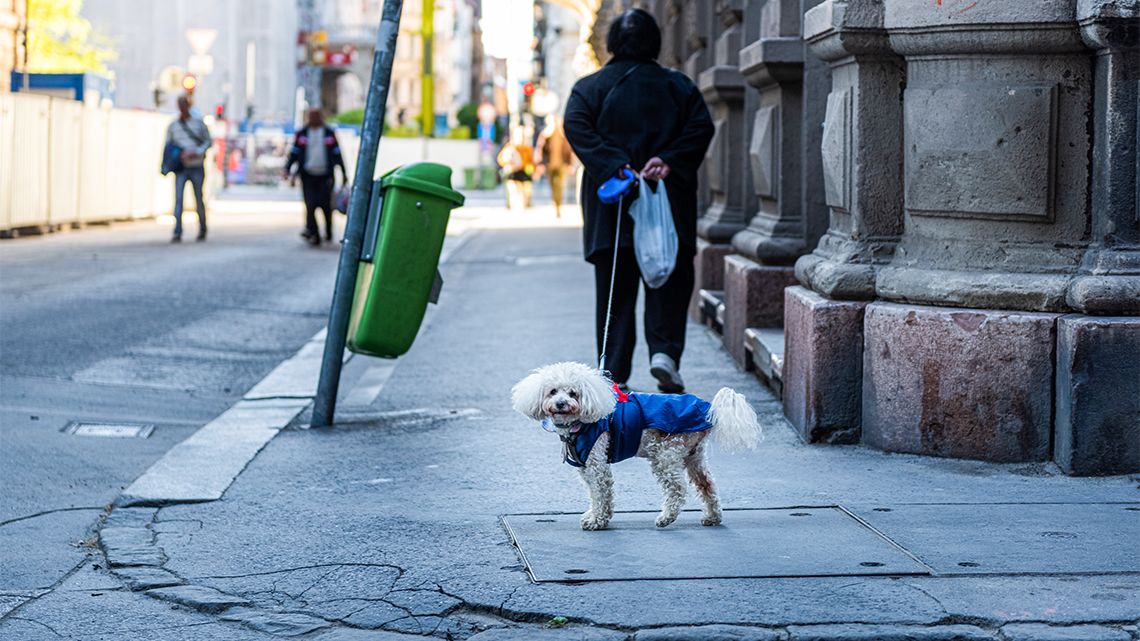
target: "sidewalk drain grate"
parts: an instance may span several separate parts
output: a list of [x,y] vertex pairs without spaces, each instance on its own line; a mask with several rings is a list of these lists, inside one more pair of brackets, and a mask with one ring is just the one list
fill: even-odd
[[155,426],[151,424],[144,424],[97,422],[71,421],[62,431],[67,434],[89,437],[114,438],[147,438],[153,433]]

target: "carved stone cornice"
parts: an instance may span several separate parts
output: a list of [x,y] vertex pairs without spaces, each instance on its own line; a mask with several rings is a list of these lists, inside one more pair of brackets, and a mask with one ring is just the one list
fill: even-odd
[[774,84],[797,83],[802,81],[802,73],[804,61],[802,40],[798,37],[764,37],[740,50],[740,71],[750,86],[761,88]]

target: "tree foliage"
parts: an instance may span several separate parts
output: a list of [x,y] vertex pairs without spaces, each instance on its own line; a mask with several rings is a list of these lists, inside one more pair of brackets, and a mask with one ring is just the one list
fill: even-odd
[[89,21],[81,15],[83,0],[35,0],[28,5],[29,32],[28,37],[28,66],[31,73],[72,73],[93,72],[103,74],[108,74],[107,64],[117,58],[113,40],[95,31]]

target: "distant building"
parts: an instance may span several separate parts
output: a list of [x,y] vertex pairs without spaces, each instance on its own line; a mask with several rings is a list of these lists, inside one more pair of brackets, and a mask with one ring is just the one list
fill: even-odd
[[[373,56],[376,33],[380,20],[382,0],[332,0],[321,7],[319,28],[326,34],[328,51],[348,55],[324,59],[321,65],[321,103],[331,113],[339,113],[363,107]],[[474,48],[478,45],[476,12],[478,4],[473,0],[436,0],[433,24],[433,107],[437,130],[455,125],[455,112],[472,97]],[[422,6],[421,2],[406,2],[403,6],[386,116],[390,125],[415,125],[422,109],[423,40],[421,36]]]
[[23,64],[23,35],[22,31],[26,20],[26,0],[0,0],[0,93],[10,90],[11,71],[21,69]]
[[212,112],[216,105],[225,103],[230,118],[242,119],[250,106],[256,119],[288,121],[293,119],[296,82],[297,31],[296,8],[293,0],[166,0],[160,2],[139,2],[132,0],[85,0],[82,13],[96,29],[114,39],[120,57],[109,65],[116,78],[116,102],[119,106],[173,110],[181,76],[189,70],[191,55],[195,53],[188,38],[188,31],[194,29],[214,30],[217,36],[204,54],[212,64],[212,71],[198,74],[194,103],[204,112]]

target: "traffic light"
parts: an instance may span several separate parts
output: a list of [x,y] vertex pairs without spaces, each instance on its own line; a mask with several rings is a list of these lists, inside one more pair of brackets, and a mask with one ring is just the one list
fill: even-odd
[[225,116],[225,105],[222,103],[218,103],[215,108],[215,115],[218,120],[224,120]]
[[533,82],[528,81],[523,84],[523,94],[528,98],[534,95],[536,88]]
[[198,82],[196,77],[192,74],[186,74],[183,78],[181,83],[182,87],[187,93],[192,94],[197,86]]

